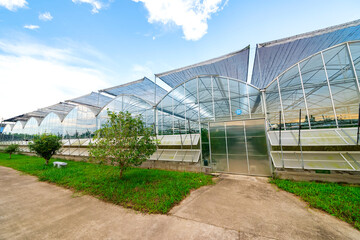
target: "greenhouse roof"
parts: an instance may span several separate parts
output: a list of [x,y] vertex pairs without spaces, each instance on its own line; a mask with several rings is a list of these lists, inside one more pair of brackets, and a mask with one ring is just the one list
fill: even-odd
[[147,101],[153,104],[154,106],[155,86],[156,86],[156,102],[160,100],[167,92],[166,90],[159,86],[160,85],[155,85],[155,83],[146,77],[142,78],[142,79],[124,84],[109,88],[100,90],[100,92],[104,92],[111,95],[116,96],[123,94],[127,94],[134,95]]
[[60,117],[61,121],[75,106],[75,105],[63,102],[61,102],[47,107],[38,109],[34,111],[28,113],[22,114],[12,118],[4,120],[6,122],[26,121],[30,119],[32,117],[36,118],[38,120],[45,118],[48,114],[52,112],[56,114]]
[[259,44],[257,46],[254,63],[251,83],[261,89],[265,87],[281,73],[294,64],[305,58],[330,47],[346,41],[359,40],[360,38],[360,20],[356,20],[351,22],[314,31],[286,38]]
[[204,75],[216,75],[234,78],[240,80],[247,81],[248,68],[249,58],[249,52],[250,46],[247,47],[239,51],[235,52],[219,57],[185,67],[177,69],[162,73],[156,74],[156,76],[173,88],[178,85],[188,80],[197,76]]
[[114,99],[112,98],[96,92],[90,92],[92,93],[83,96],[68,100],[65,102],[70,102],[79,104],[91,107],[100,108],[102,108],[111,101]]

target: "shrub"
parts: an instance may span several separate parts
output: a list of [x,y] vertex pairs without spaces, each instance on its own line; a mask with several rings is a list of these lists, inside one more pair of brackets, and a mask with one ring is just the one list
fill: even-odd
[[94,139],[95,143],[90,145],[90,158],[100,163],[110,161],[112,165],[119,165],[120,173],[119,177],[121,178],[125,170],[132,166],[139,166],[151,156],[156,150],[156,143],[152,135],[152,128],[146,128],[144,123],[141,119],[141,116],[134,117],[128,112],[122,112],[116,113],[108,111],[109,120],[102,126],[102,128],[96,131]]
[[48,134],[44,133],[45,134],[34,136],[33,141],[32,143],[29,143],[29,146],[30,150],[35,152],[36,154],[45,159],[45,164],[48,165],[49,161],[54,154],[62,147],[61,137],[52,134]]
[[12,144],[10,145],[4,149],[4,152],[9,154],[9,158],[11,159],[11,155],[15,153],[20,151],[19,146],[18,144]]

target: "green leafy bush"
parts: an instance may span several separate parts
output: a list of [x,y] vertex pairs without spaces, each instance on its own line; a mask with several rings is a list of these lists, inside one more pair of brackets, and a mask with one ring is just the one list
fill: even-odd
[[9,158],[11,159],[11,155],[20,151],[19,146],[18,144],[12,144],[10,145],[4,149],[4,152],[8,154],[9,154]]
[[90,159],[99,163],[110,161],[112,165],[116,165],[120,168],[120,173],[119,177],[121,178],[125,170],[132,166],[139,166],[151,156],[156,150],[156,142],[152,136],[152,129],[146,127],[140,116],[134,117],[128,112],[121,112],[117,113],[109,111],[108,112],[109,119],[101,128],[95,132],[94,143],[90,145],[89,155],[90,153]]
[[45,159],[45,164],[48,165],[49,161],[54,154],[62,147],[61,137],[52,134],[48,134],[44,133],[45,134],[34,136],[33,141],[32,143],[29,143],[29,149],[34,152],[41,157]]

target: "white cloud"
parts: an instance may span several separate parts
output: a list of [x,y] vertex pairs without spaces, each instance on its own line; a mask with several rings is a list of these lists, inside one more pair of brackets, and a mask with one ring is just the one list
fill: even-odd
[[140,79],[144,77],[144,76],[150,78],[150,79],[153,78],[154,74],[149,66],[146,66],[152,63],[147,63],[146,65],[142,65],[136,64],[132,66],[132,79]]
[[[132,73],[130,77],[130,78],[135,80],[138,79],[145,77],[149,78],[150,80],[154,80],[154,74],[152,70],[151,70],[153,67],[153,62],[149,62],[151,61],[147,62],[144,65],[136,64],[133,65],[131,71],[132,69]],[[170,91],[172,88],[160,80],[158,78],[157,84],[161,86],[163,88],[168,91]]]
[[51,14],[49,13],[51,12],[43,12],[45,13],[40,13],[39,15],[39,19],[43,21],[51,21],[53,18]]
[[98,13],[100,9],[101,10],[104,6],[104,5],[101,1],[95,0],[72,0],[73,3],[87,3],[91,5],[92,7],[92,11],[90,12],[94,13]]
[[24,25],[24,28],[32,30],[38,29],[41,28],[37,25]]
[[179,26],[181,26],[186,40],[192,40],[196,41],[203,37],[207,32],[208,27],[207,20],[211,18],[211,15],[222,10],[223,6],[228,2],[225,0],[159,0],[132,0],[135,2],[143,2],[145,6],[149,12],[149,17],[148,19],[149,23],[153,23],[158,22],[165,24],[173,23]]
[[110,77],[102,70],[85,63],[89,60],[80,61],[83,64],[79,65],[79,61],[82,59],[74,49],[59,49],[40,44],[15,42],[4,41],[0,39],[0,73],[2,85],[5,89],[0,95],[0,102],[4,103],[1,108],[0,117],[6,119],[21,114],[62,101],[86,94],[108,86]]
[[0,0],[0,6],[4,7],[11,11],[15,11],[19,8],[24,8],[28,4],[26,0]]

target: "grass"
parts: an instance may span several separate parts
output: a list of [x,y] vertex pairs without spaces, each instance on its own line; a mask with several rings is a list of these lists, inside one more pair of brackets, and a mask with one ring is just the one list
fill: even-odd
[[298,182],[289,180],[275,179],[271,179],[270,182],[277,185],[280,188],[301,197],[305,201],[309,203],[311,207],[317,208],[325,211],[351,224],[360,231],[360,185],[352,185],[332,183],[306,182]]
[[197,173],[170,171],[151,169],[132,168],[124,172],[123,178],[119,179],[119,169],[113,166],[92,164],[90,163],[60,160],[69,164],[66,168],[53,168],[51,159],[49,166],[44,165],[44,160],[38,157],[22,155],[13,155],[11,160],[8,154],[0,153],[0,165],[12,168],[25,173],[36,176],[42,181],[49,182],[87,194],[95,196],[106,201],[143,212],[152,213],[167,213],[173,206],[177,204],[187,196],[192,189],[196,189],[202,186],[212,184],[212,177],[201,173]]

